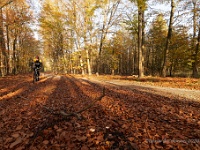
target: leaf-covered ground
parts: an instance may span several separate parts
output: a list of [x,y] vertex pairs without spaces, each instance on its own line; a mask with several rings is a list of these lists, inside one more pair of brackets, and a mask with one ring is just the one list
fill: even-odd
[[14,149],[19,150],[24,149],[33,150],[48,149],[57,150],[61,149],[65,150],[112,150],[132,150],[136,149],[140,150],[151,149],[192,149],[196,150],[200,149],[200,103],[195,101],[188,101],[166,97],[151,93],[143,92],[136,90],[127,89],[120,86],[114,86],[93,82],[82,78],[78,78],[68,75],[62,75],[58,76],[50,75],[43,76],[41,80],[33,85],[32,81],[32,77],[27,75],[19,75],[0,78],[0,149],[4,150],[9,149]]
[[157,77],[147,76],[142,78],[138,78],[134,76],[120,76],[114,75],[116,76],[107,75],[105,75],[103,76],[94,77],[99,79],[99,80],[103,79],[104,80],[113,80],[113,79],[125,81],[135,81],[142,84],[158,86],[163,87],[181,88],[190,89],[200,90],[200,79],[190,78],[182,78],[166,77],[167,78]]
[[[147,93],[151,93],[171,98],[176,99],[189,100],[196,101],[200,102],[200,79],[188,78],[173,78],[169,77],[165,78],[157,77],[148,77],[138,78],[131,76],[115,76],[108,75],[104,76],[85,76],[84,78],[92,81],[95,82],[103,84],[103,83],[113,85],[124,87],[129,89],[141,91]],[[83,77],[79,75],[76,75],[76,77],[80,77],[83,78]]]

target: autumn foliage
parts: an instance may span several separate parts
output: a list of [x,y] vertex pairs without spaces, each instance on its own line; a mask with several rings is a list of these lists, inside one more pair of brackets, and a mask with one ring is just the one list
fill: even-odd
[[26,149],[34,150],[43,149],[78,149],[82,150],[97,149],[105,150],[114,149],[125,149],[129,150],[136,149],[199,149],[200,137],[200,115],[199,110],[200,106],[200,102],[190,101],[160,96],[155,94],[142,92],[138,89],[132,90],[118,86],[111,85],[104,82],[93,82],[82,77],[78,77],[67,75],[53,75],[47,74],[41,78],[41,80],[35,84],[32,83],[32,76],[23,75],[13,76],[8,76],[0,79],[0,149],[15,149],[19,150]]

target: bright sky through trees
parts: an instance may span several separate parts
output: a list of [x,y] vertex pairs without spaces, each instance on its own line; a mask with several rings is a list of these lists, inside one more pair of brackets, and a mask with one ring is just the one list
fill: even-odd
[[31,27],[34,31],[34,35],[36,39],[39,39],[39,36],[37,31],[38,29],[38,16],[40,12],[40,10],[42,6],[42,1],[44,0],[27,0],[30,4],[31,7],[33,11],[34,19],[34,25],[33,23]]
[[[158,14],[159,13],[163,13],[166,20],[168,23],[169,18],[170,8],[170,3],[163,3],[165,4],[155,3],[154,1],[150,1],[146,4],[148,4],[148,10],[146,11],[147,15],[145,16],[146,22],[146,31],[150,30],[149,29],[149,27],[154,19]],[[41,9],[43,0],[26,0],[30,3],[34,13],[35,23],[32,28],[33,28],[37,31],[35,31],[35,36],[37,39],[39,38],[37,33],[38,23],[37,19]],[[136,10],[136,8],[132,8],[130,7],[135,7],[127,0],[122,0],[123,7],[124,7],[123,11],[131,11]],[[187,20],[186,18],[179,21],[179,23],[187,26],[188,22],[188,18]],[[189,32],[191,32],[192,28]],[[191,23],[190,20],[189,23]],[[129,14],[131,14],[130,12]],[[178,12],[179,14],[179,11]]]
[[[190,71],[193,61],[198,62],[198,48],[197,44],[200,38],[199,30],[200,0],[175,0],[169,1],[147,0],[143,1],[127,0],[14,0],[1,0],[3,6],[4,1],[9,3],[2,9],[2,16],[6,19],[1,19],[1,37],[4,37],[1,49],[6,60],[0,59],[5,65],[9,63],[9,55],[13,55],[14,61],[19,57],[28,58],[30,55],[25,56],[25,52],[29,51],[33,55],[39,54],[39,50],[43,51],[42,55],[51,61],[55,71],[58,71],[63,69],[68,70],[80,69],[82,70],[87,68],[87,66],[92,66],[94,72],[100,69],[100,73],[114,73],[137,74],[139,58],[140,47],[146,48],[144,57],[146,70],[146,74],[158,74],[162,68],[163,61],[165,56],[161,55],[165,52],[166,39],[171,40],[169,46],[170,52],[170,74],[179,67],[181,71],[185,72],[182,66]],[[12,65],[18,70],[17,65],[24,67],[25,62],[19,62],[15,61]],[[168,38],[167,33],[172,30],[172,38]],[[7,73],[10,70],[8,64]],[[144,46],[140,46],[143,41]]]
[[[43,0],[27,0],[30,4],[32,8],[34,15],[35,20],[35,24],[32,25],[32,27],[35,31],[35,38],[38,39],[39,39],[38,32],[37,34],[38,24],[38,16],[40,12],[40,8],[41,10]],[[147,13],[150,13],[151,11],[160,12],[166,12],[170,11],[170,5],[162,4],[158,4],[158,3],[153,5],[152,6],[150,2],[149,1],[148,6],[149,7]],[[122,10],[126,12],[127,11],[132,11],[137,9],[132,7],[135,7],[129,2],[131,1],[126,0],[122,0],[122,5],[123,3],[121,10]],[[157,14],[157,13],[155,14],[151,14],[150,17],[145,18],[147,19],[147,26],[151,23]],[[147,29],[148,31],[148,26]],[[167,17],[166,19],[168,19]]]
[[35,15],[36,15],[40,12],[41,4],[42,1],[40,0],[28,0],[28,1],[30,4],[33,10]]

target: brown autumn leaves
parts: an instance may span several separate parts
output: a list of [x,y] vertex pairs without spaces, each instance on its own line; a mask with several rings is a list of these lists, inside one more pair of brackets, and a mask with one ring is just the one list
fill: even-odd
[[26,149],[34,150],[43,149],[63,149],[98,150],[121,149],[125,150],[144,149],[200,149],[200,103],[191,101],[179,100],[148,93],[142,92],[138,90],[129,90],[121,87],[94,83],[90,81],[72,76],[66,75],[57,76],[51,75],[43,76],[41,80],[35,84],[32,83],[32,77],[27,75],[19,75],[0,78],[0,149],[15,149],[19,150]]

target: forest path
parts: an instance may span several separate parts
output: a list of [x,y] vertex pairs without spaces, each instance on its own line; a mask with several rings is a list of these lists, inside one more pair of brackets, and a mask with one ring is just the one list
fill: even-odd
[[[45,74],[40,81],[34,84],[32,82],[32,76],[22,75],[0,78],[0,149],[28,149],[32,150],[37,149],[85,149],[83,150],[95,149],[137,149],[200,149],[200,103],[193,101],[183,101],[175,98],[166,97],[156,94],[134,90],[120,86],[115,86],[102,82],[97,83],[90,80],[83,79],[68,75],[57,75]],[[92,107],[87,107],[91,105],[92,103]]]
[[111,80],[104,79],[100,79],[100,80],[96,78],[92,77],[86,78],[84,77],[82,78],[93,82],[104,84],[112,85],[130,89],[140,91],[146,93],[150,93],[160,95],[166,97],[179,99],[186,100],[191,101],[189,100],[200,102],[200,90],[180,88],[165,87],[157,86],[152,85],[142,84],[142,82],[131,81],[123,80],[109,79]]

